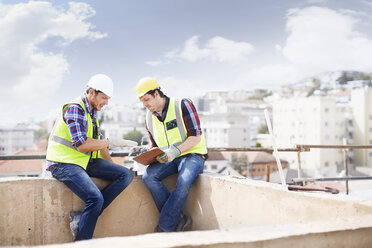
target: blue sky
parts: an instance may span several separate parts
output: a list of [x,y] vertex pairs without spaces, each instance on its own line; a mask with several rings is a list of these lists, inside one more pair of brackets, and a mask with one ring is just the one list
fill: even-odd
[[111,103],[133,103],[137,101],[135,97],[135,84],[141,77],[152,76],[158,79],[167,95],[181,97],[194,97],[213,90],[234,90],[277,86],[286,83],[291,83],[325,71],[340,70],[356,70],[372,72],[372,0],[264,0],[260,1],[246,0],[170,0],[148,1],[103,0],[74,2],[52,1],[0,1],[0,65],[1,103],[0,124],[22,121],[27,121],[31,116],[36,120],[45,119],[65,102],[81,95],[90,76],[96,73],[105,73],[113,78],[115,85],[115,94]]

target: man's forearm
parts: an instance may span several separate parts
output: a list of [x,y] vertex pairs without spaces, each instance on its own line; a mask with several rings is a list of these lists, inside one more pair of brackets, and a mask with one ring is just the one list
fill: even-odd
[[189,150],[199,143],[201,139],[201,136],[190,136],[181,144],[177,147],[181,152],[182,153],[183,153]]
[[100,150],[101,153],[101,157],[106,160],[113,162],[113,161],[110,155],[108,148],[104,148]]
[[93,139],[88,137],[86,141],[81,145],[78,147],[77,148],[78,151],[97,151],[108,147],[109,143],[110,142],[106,139],[101,140]]

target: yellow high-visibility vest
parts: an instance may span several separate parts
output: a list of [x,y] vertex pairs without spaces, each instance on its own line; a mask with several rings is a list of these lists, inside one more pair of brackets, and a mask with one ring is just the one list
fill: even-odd
[[[94,126],[90,114],[87,112],[83,99],[79,98],[68,103],[63,106],[61,115],[59,119],[56,123],[53,129],[49,138],[46,159],[50,161],[75,164],[80,166],[84,169],[86,169],[89,162],[90,158],[100,158],[100,151],[89,152],[81,152],[76,149],[72,144],[70,133],[66,123],[63,118],[66,107],[72,104],[79,104],[83,108],[88,125],[86,137],[100,139],[98,134],[98,130],[99,124],[97,118]],[[94,133],[94,128],[96,130]],[[96,137],[92,137],[95,135]]]
[[[150,111],[147,111],[146,118],[146,123],[147,127],[158,147],[164,151],[165,149],[169,148],[170,145],[174,144],[177,146],[182,143],[187,139],[188,135],[182,116],[182,110],[181,103],[182,99],[178,99],[170,98],[165,120],[163,122],[159,121],[157,117],[153,115]],[[200,142],[189,150],[181,154],[180,156],[187,154],[194,153],[204,155],[202,154],[207,154],[207,149],[204,134],[202,134]]]

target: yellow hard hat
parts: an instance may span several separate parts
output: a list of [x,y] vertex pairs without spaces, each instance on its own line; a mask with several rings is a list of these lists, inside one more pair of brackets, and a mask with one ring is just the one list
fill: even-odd
[[138,98],[142,97],[144,95],[148,92],[155,89],[160,88],[160,86],[158,82],[153,78],[149,77],[144,77],[138,81],[136,88],[136,94]]

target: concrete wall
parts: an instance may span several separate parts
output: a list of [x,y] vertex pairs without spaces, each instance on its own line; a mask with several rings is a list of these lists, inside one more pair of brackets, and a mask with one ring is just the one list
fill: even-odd
[[[227,230],[241,228],[256,228],[260,226],[275,225],[304,224],[316,221],[325,221],[329,222],[338,221],[343,218],[355,219],[372,213],[372,205],[362,204],[352,200],[346,196],[303,192],[290,192],[279,185],[263,182],[204,174],[199,176],[192,188],[191,192],[185,207],[185,212],[191,215],[193,220],[191,230],[210,230],[214,229]],[[69,212],[73,210],[80,210],[83,206],[83,202],[61,183],[53,179],[0,179],[0,245],[35,245],[72,242],[69,226]],[[159,215],[150,195],[142,182],[140,177],[136,177],[131,185],[110,205],[100,217],[95,232],[94,238],[118,236],[127,236],[152,233]],[[171,189],[176,178],[172,177],[164,181]],[[95,180],[101,189],[107,182]]]
[[197,231],[177,233],[156,233],[134,236],[105,238],[59,245],[50,245],[42,248],[68,248],[72,247],[77,248],[99,248],[103,247],[118,248],[140,248],[144,247],[149,248],[251,248],[337,248],[345,247],[350,248],[370,248],[372,243],[372,215],[341,219],[330,222],[326,221],[319,222],[287,224],[224,230]]

